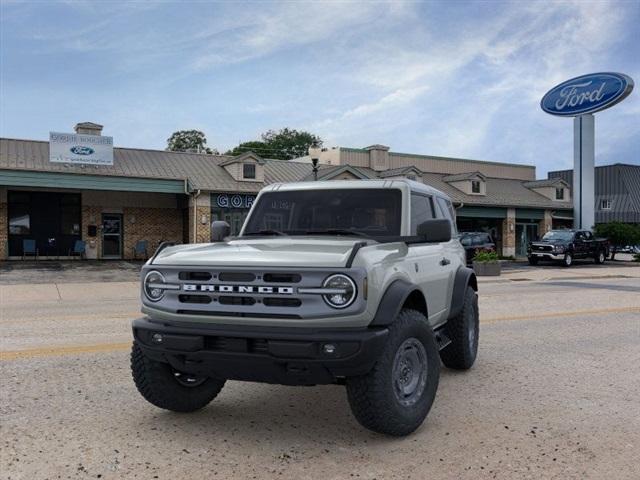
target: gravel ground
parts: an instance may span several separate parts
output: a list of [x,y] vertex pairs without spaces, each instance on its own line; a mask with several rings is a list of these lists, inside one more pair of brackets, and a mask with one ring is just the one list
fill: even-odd
[[49,302],[26,302],[14,293],[1,297],[0,415],[0,479],[85,478],[179,479],[183,478],[400,479],[556,478],[561,479],[640,479],[640,378],[637,369],[640,359],[640,268],[608,269],[595,278],[592,270],[571,270],[571,277],[558,278],[542,269],[528,270],[529,281],[512,281],[517,271],[496,279],[483,279],[481,286],[481,347],[476,367],[463,373],[443,369],[436,401],[424,425],[413,435],[397,440],[363,430],[351,416],[343,386],[290,387],[228,382],[220,396],[208,407],[195,414],[184,415],[161,411],[142,400],[131,380],[128,363],[129,321],[138,309],[136,283],[118,285],[105,293],[99,284],[86,284],[82,295],[75,295],[73,285]]

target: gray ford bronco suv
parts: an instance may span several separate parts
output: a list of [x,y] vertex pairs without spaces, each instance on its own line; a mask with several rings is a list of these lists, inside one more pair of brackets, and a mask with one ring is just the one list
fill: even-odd
[[367,429],[390,435],[407,435],[420,426],[432,406],[438,385],[441,363],[452,369],[470,369],[477,355],[479,321],[476,277],[465,265],[465,251],[456,237],[454,213],[450,199],[440,191],[410,180],[363,180],[273,184],[261,190],[238,237],[230,238],[227,223],[213,223],[213,243],[161,247],[142,269],[142,311],[146,316],[133,321],[132,373],[141,396],[160,408],[187,413],[204,407],[218,395],[227,379],[291,385],[345,384],[354,417]]

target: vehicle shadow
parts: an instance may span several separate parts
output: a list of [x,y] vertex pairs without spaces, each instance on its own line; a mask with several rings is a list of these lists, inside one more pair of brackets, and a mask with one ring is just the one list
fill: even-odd
[[[384,444],[390,442],[398,442],[397,438],[374,433],[359,425],[351,413],[345,387],[337,385],[306,387],[295,387],[228,381],[219,397],[202,410],[188,414],[182,414],[158,410],[146,404],[144,409],[146,413],[139,416],[137,426],[142,431],[167,427],[172,429],[172,440],[188,442],[194,438],[210,437],[217,442],[227,439],[276,443],[284,447],[300,443],[327,444],[346,447],[355,443]],[[405,438],[410,439],[417,435],[428,434],[434,423],[430,418],[437,416],[438,397],[424,424],[413,434]],[[443,380],[458,375],[443,368],[441,375],[441,388]]]

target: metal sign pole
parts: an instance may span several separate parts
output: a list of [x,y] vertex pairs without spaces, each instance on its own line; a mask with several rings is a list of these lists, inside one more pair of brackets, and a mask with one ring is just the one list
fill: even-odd
[[594,145],[595,130],[594,126],[595,122],[593,114],[587,114],[574,117],[574,164],[573,187],[574,213],[574,229],[591,229],[595,224],[594,208],[595,204],[594,181],[595,152]]

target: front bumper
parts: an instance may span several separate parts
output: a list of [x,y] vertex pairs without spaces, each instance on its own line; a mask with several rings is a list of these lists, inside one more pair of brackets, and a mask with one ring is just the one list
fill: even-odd
[[566,253],[544,252],[533,251],[528,253],[528,257],[543,260],[545,259],[548,260],[560,261],[564,259]]
[[[373,328],[325,331],[317,329],[231,326],[192,324],[177,325],[161,322],[145,317],[134,320],[132,327],[135,340],[148,358],[170,364],[176,369],[183,372],[217,378],[292,385],[336,384],[340,378],[365,374],[371,369],[381,352],[388,333],[386,328]],[[333,345],[333,352],[327,351],[325,345]]]

